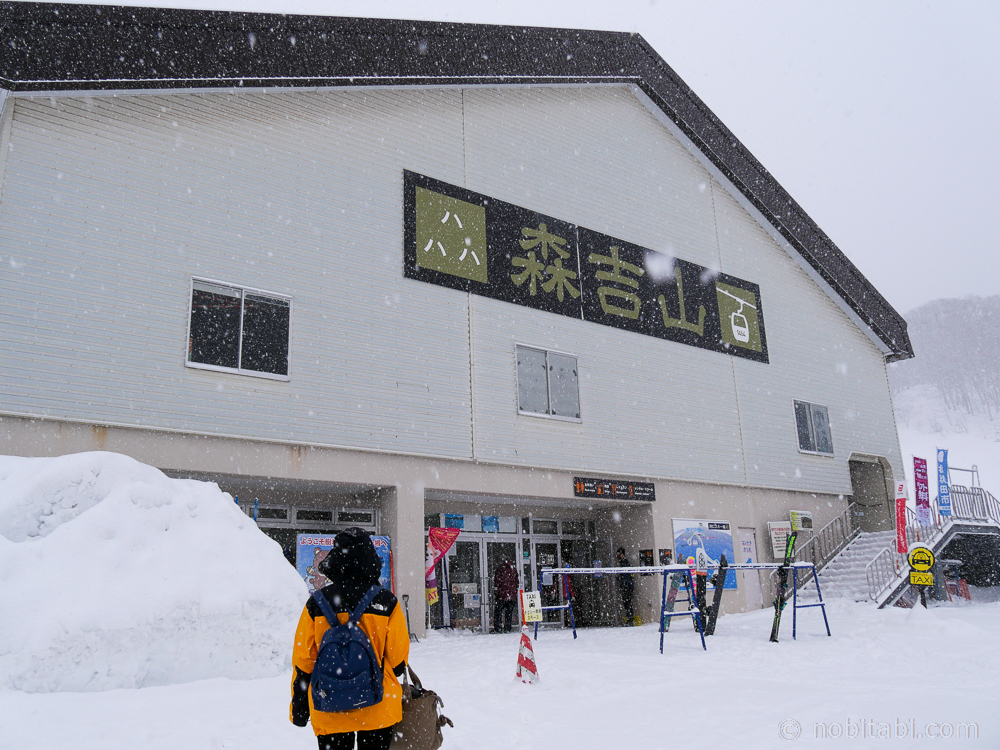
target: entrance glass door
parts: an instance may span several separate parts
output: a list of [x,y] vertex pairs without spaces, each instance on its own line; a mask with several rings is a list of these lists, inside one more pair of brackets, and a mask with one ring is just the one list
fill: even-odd
[[[496,623],[496,617],[497,603],[495,599],[495,586],[497,570],[507,558],[517,567],[517,543],[513,541],[487,541],[485,542],[486,552],[486,568],[488,576],[484,588],[485,597],[488,606],[485,608],[487,621],[484,625],[484,630],[488,632]],[[518,604],[515,599],[515,605],[511,617],[512,629],[517,629],[519,622]]]
[[473,541],[456,541],[452,550],[447,556],[449,592],[448,593],[452,627],[479,630],[483,628],[482,613],[482,605],[481,544],[479,540]]
[[[549,567],[554,568],[560,567],[559,560],[559,545],[558,541],[546,542],[533,542],[535,568],[533,572],[535,577],[536,584],[539,583],[539,577],[543,568]],[[562,603],[561,576],[554,576],[551,585],[539,585],[543,607],[558,606]],[[543,613],[543,623],[554,623],[563,624],[563,610],[550,610]]]

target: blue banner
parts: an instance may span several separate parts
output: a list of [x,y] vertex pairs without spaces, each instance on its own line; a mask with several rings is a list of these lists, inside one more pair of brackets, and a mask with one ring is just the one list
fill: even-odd
[[950,489],[948,479],[948,450],[944,449],[937,449],[937,456],[938,482],[938,498],[939,512],[941,516],[950,517],[952,514],[952,508],[950,494]]

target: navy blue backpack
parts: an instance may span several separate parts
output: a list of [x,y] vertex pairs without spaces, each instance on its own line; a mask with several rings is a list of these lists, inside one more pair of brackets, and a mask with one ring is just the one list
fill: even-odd
[[327,600],[318,589],[313,596],[330,625],[321,641],[311,679],[313,707],[322,712],[338,712],[375,705],[383,699],[383,668],[368,637],[358,625],[359,618],[383,587],[376,583],[366,593],[346,623],[340,624],[336,614]]

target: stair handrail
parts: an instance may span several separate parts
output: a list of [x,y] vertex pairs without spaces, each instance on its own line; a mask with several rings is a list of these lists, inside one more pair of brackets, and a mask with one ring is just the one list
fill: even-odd
[[[811,561],[815,567],[814,570],[818,572],[824,567],[858,535],[860,528],[856,522],[852,510],[848,507],[825,525],[797,550],[795,556],[797,560]],[[813,575],[811,570],[809,576]],[[809,579],[805,578],[802,582]]]
[[952,517],[967,520],[980,520],[1000,522],[1000,502],[990,493],[981,487],[968,487],[961,485],[951,485],[950,490],[952,501]]
[[870,600],[876,601],[893,583],[901,574],[904,556],[897,552],[893,546],[884,548],[866,567],[866,579],[868,584]]
[[[793,561],[811,561],[814,567],[807,570],[803,569],[799,573],[799,585],[800,589],[816,575],[860,533],[860,527],[857,523],[850,504],[846,509],[832,519],[817,532],[805,543],[796,549],[793,556]],[[777,574],[777,570],[772,570],[770,576],[772,588]]]
[[[944,531],[944,526],[951,520],[973,520],[1000,523],[1000,502],[984,488],[959,485],[949,485],[952,502],[952,513],[951,517],[941,516],[937,508],[931,508],[929,524],[920,524],[916,512],[906,507],[906,529],[908,545],[917,543],[932,546]],[[907,571],[906,555],[898,551],[896,540],[890,546],[883,550],[866,567],[866,577],[869,587],[869,597],[876,602],[894,582]]]

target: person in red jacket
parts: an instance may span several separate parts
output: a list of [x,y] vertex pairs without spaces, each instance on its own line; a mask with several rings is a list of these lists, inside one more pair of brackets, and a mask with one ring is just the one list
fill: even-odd
[[494,631],[498,633],[506,633],[511,632],[513,614],[516,608],[516,602],[519,585],[519,581],[517,569],[514,563],[509,557],[505,557],[495,572],[493,593],[494,599]]
[[[354,750],[356,733],[358,750],[388,750],[392,737],[392,728],[402,719],[402,688],[396,678],[403,674],[408,657],[409,637],[404,614],[395,596],[388,589],[382,589],[363,612],[358,623],[383,662],[383,700],[373,705],[340,712],[325,712],[314,709],[309,687],[320,644],[324,634],[330,626],[316,601],[311,596],[302,613],[296,632],[292,657],[293,673],[290,717],[293,724],[304,727],[311,720],[320,750]],[[336,535],[333,549],[318,565],[319,570],[330,582],[318,592],[329,602],[339,621],[344,624],[372,585],[378,583],[382,565],[367,532],[359,528],[349,528]]]

